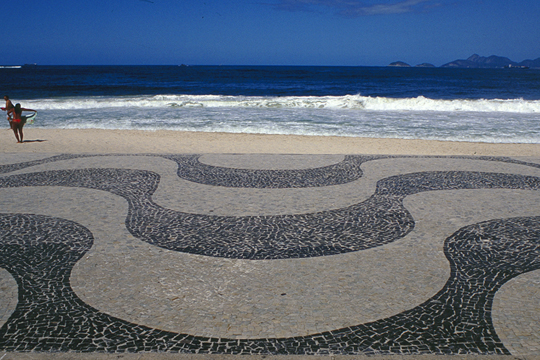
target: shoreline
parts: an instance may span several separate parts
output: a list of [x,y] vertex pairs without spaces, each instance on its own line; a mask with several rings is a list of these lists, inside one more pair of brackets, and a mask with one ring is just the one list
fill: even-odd
[[64,129],[43,129],[27,127],[24,131],[25,144],[17,144],[11,129],[0,129],[0,153],[62,153],[79,154],[88,153],[111,154],[134,153],[168,153],[172,154],[193,153],[247,153],[270,154],[374,154],[397,155],[465,155],[488,156],[540,156],[540,144],[458,142],[450,141],[324,136],[282,135],[256,134],[190,132],[166,130],[153,131],[141,130]]

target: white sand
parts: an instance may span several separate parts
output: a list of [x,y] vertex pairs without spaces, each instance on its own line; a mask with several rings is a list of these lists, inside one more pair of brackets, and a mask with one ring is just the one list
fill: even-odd
[[540,156],[540,144],[499,144],[441,141],[340,137],[240,134],[167,131],[109,130],[86,129],[82,130],[46,129],[27,127],[23,130],[25,143],[17,145],[13,132],[5,128],[0,130],[0,152],[5,153],[23,152],[28,153],[175,153],[261,153],[288,154],[386,154],[421,155],[475,155],[498,156]]

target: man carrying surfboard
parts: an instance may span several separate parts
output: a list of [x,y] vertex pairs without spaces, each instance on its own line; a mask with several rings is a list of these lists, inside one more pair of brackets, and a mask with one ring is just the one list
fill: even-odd
[[3,110],[8,112],[7,117],[8,122],[10,123],[10,128],[11,126],[11,124],[12,118],[10,114],[10,110],[14,108],[14,107],[10,99],[9,100],[9,96],[5,95],[4,98],[4,99],[6,102],[6,106],[1,108]]
[[13,109],[8,111],[8,115],[11,114],[13,115],[13,119],[11,121],[11,127],[14,132],[16,138],[18,143],[23,143],[23,130],[22,132],[23,127],[26,122],[26,117],[23,121],[22,111],[29,111],[37,113],[37,111],[35,110],[22,108],[18,102]]

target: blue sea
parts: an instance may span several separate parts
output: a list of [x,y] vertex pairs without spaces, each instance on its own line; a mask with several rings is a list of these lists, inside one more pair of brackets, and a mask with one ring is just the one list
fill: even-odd
[[470,141],[497,143],[540,143],[540,69],[459,69],[435,68],[355,67],[243,66],[24,66],[15,68],[0,67],[0,91],[24,107],[38,110],[38,116],[33,127],[65,129],[135,129],[152,131],[161,129],[188,131],[270,134],[283,134]]

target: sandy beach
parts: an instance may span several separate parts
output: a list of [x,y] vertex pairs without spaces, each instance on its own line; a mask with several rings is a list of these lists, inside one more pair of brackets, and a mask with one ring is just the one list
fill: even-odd
[[379,154],[402,155],[467,155],[490,156],[540,156],[540,144],[503,144],[418,140],[361,138],[357,137],[314,136],[215,133],[168,131],[115,130],[85,129],[81,130],[43,129],[28,127],[24,129],[24,144],[17,144],[13,134],[8,128],[0,132],[0,152],[5,153],[21,152],[26,153],[108,153],[112,154],[129,153],[216,153],[331,154]]

